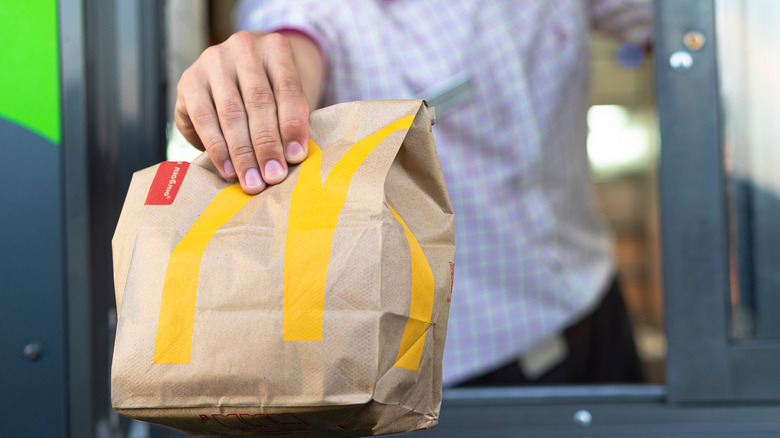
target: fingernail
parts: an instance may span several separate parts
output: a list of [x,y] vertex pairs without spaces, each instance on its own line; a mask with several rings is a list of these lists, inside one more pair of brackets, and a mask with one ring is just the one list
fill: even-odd
[[246,172],[245,177],[245,182],[248,188],[255,188],[260,186],[264,183],[257,169],[251,168]]
[[292,142],[287,145],[286,151],[288,159],[295,160],[300,158],[304,154],[304,150],[300,143],[296,142]]
[[226,160],[223,166],[223,171],[225,176],[227,177],[231,177],[235,176],[235,170],[232,164],[231,160]]
[[273,180],[278,178],[282,176],[284,172],[284,170],[279,162],[274,160],[271,160],[266,163],[265,170],[265,176],[266,180]]

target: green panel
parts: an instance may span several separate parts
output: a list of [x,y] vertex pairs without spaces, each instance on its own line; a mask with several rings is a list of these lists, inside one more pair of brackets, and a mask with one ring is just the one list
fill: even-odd
[[60,121],[60,107],[57,0],[0,0],[0,93],[0,116],[21,125],[55,143],[59,143],[61,138]]

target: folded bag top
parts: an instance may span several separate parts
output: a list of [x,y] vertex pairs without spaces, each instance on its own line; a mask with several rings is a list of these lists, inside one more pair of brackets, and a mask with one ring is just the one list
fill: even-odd
[[112,404],[120,414],[202,436],[285,434],[293,432],[352,436],[404,432],[435,426],[441,401],[441,364],[454,271],[454,227],[453,214],[432,136],[433,112],[422,100],[352,102],[336,105],[312,112],[310,154],[300,166],[291,166],[288,179],[254,196],[246,195],[235,182],[223,180],[204,153],[192,163],[166,162],[135,173],[113,239],[115,288],[119,318],[112,370]]

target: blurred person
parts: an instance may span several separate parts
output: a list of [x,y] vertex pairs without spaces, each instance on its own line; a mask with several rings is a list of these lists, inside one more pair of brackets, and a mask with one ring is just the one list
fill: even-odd
[[594,204],[586,151],[586,115],[589,104],[589,36],[592,27],[631,43],[647,44],[651,33],[651,0],[519,0],[515,1],[385,0],[324,1],[320,0],[244,0],[234,10],[239,31],[222,44],[209,48],[182,76],[177,89],[176,122],[183,135],[195,146],[206,151],[224,178],[237,178],[245,192],[255,194],[285,179],[289,166],[306,158],[309,138],[308,115],[316,107],[356,100],[424,98],[436,107],[437,119],[433,132],[456,217],[456,273],[443,366],[444,385],[482,386],[545,383],[633,382],[641,380],[641,369],[633,341],[631,325],[620,294],[611,253],[611,237]]

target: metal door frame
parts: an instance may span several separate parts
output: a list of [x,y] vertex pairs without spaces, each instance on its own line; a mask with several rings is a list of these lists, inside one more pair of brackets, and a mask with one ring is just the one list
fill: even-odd
[[[667,377],[669,398],[675,402],[780,402],[780,381],[777,377],[777,365],[780,361],[780,342],[773,340],[732,340],[730,333],[730,281],[728,201],[722,135],[722,120],[719,92],[714,0],[666,0],[657,3],[656,49],[658,54],[656,69],[659,122],[663,142],[660,167],[661,230],[667,338],[668,342]],[[705,37],[705,45],[699,50],[691,50],[683,44],[683,35],[690,31],[700,31]],[[692,63],[690,68],[672,69],[668,61],[674,52],[688,54]]]
[[165,100],[163,0],[58,0],[60,28],[63,190],[65,225],[63,264],[65,268],[65,326],[67,359],[64,365],[67,384],[67,427],[62,436],[85,438],[122,436],[128,423],[111,409],[109,375],[115,324],[111,247],[110,242],[133,171],[163,161],[165,150]]

